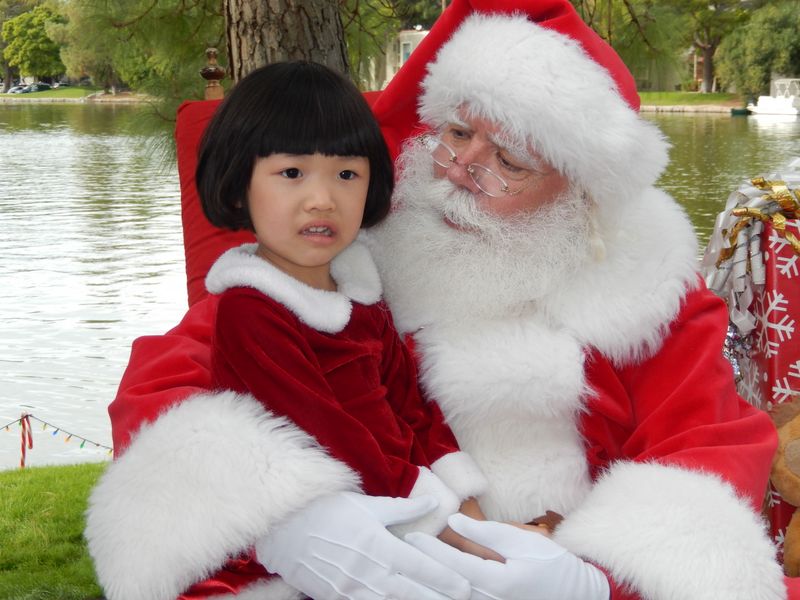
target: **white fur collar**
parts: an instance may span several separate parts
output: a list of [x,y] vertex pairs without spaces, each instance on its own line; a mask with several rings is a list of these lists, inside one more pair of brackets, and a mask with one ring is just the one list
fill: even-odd
[[547,298],[544,309],[551,321],[572,331],[576,339],[599,350],[618,365],[637,362],[657,351],[670,324],[676,318],[687,291],[699,285],[698,272],[697,243],[692,225],[683,210],[665,193],[655,188],[648,188],[641,194],[638,202],[629,206],[618,217],[618,224],[613,231],[602,232],[606,248],[606,258],[599,262],[589,263],[566,284]]
[[302,321],[315,329],[328,333],[339,333],[349,322],[351,311],[351,300],[368,306],[381,300],[382,288],[377,269],[366,246],[356,240],[331,262],[331,273],[338,286],[338,291],[334,292],[313,288],[288,275],[267,261],[255,255],[257,244],[246,244],[229,250],[222,254],[212,266],[206,278],[206,287],[212,294],[219,294],[232,287],[251,287],[273,298],[285,306]]

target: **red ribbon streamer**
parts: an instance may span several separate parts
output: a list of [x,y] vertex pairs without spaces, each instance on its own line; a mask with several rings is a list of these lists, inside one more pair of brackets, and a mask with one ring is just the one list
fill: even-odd
[[32,431],[29,417],[30,415],[23,413],[20,419],[21,431],[21,451],[20,468],[25,468],[26,454],[26,444],[28,449],[33,449]]

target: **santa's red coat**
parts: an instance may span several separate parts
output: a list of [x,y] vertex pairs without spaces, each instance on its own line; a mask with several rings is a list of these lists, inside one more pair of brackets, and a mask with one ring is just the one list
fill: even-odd
[[[463,448],[477,457],[491,481],[482,503],[492,517],[537,515],[544,506],[567,514],[556,535],[560,543],[606,570],[612,578],[613,598],[780,598],[785,594],[780,572],[758,514],[777,438],[768,418],[736,397],[729,368],[720,353],[727,315],[724,305],[696,283],[690,226],[668,200],[651,190],[620,217],[630,247],[620,249],[609,270],[582,280],[553,307],[560,328],[514,321],[512,337],[482,322],[464,323],[460,329],[429,327],[420,333],[417,346],[431,395],[439,401]],[[241,242],[202,223],[193,194],[194,147],[215,105],[194,104],[181,109],[191,128],[178,130],[191,308],[179,326],[167,334],[137,339],[117,398],[110,407],[117,456],[92,496],[86,537],[108,598],[170,600],[249,547],[287,514],[323,493],[356,487],[350,469],[319,450],[308,436],[266,416],[260,403],[210,393],[209,346],[217,299],[203,295],[201,278],[222,250]],[[416,90],[427,63],[455,26],[472,10],[519,10],[517,1],[455,0],[386,92],[371,101],[393,153],[416,129]],[[241,591],[239,598],[296,598],[296,592],[278,580],[261,583],[244,556],[237,570],[192,589],[194,598]],[[639,98],[623,64],[599,38],[584,37],[584,49],[613,74],[623,96],[635,107]],[[562,33],[581,26],[565,0],[544,0],[523,8]],[[477,392],[476,410],[463,410],[471,391]],[[530,407],[524,400],[532,388],[542,404]],[[515,375],[500,382],[482,373]]]

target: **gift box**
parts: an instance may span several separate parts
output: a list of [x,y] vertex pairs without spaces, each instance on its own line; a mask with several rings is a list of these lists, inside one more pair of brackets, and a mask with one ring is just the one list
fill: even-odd
[[[794,218],[786,220],[783,231],[779,232],[771,222],[764,223],[758,236],[761,262],[758,268],[763,270],[763,282],[753,287],[750,308],[753,322],[751,331],[737,326],[737,332],[740,337],[738,391],[751,404],[769,410],[774,404],[783,403],[796,394],[800,394],[800,274],[798,262],[800,257],[790,241],[791,237],[800,238],[800,220]],[[733,310],[732,319],[736,316]]]
[[[702,263],[702,270],[709,288],[726,300],[731,320],[724,352],[731,362],[740,395],[756,407],[769,411],[800,396],[800,193],[800,160],[796,160],[784,172],[746,182],[730,195],[724,211],[718,217]],[[768,520],[771,534],[781,553],[787,525],[797,507],[785,501],[771,485],[765,496],[764,513]]]

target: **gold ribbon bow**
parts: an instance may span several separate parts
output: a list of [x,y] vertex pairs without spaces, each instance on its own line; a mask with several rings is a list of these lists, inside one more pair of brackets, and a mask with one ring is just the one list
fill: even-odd
[[723,235],[727,235],[730,244],[728,248],[722,248],[716,263],[717,269],[724,262],[733,256],[737,246],[739,233],[755,219],[771,223],[775,231],[789,242],[795,252],[800,256],[800,240],[793,234],[786,230],[787,218],[800,218],[800,196],[797,190],[792,190],[782,181],[768,181],[761,177],[751,179],[752,185],[758,189],[769,192],[761,197],[768,201],[772,201],[780,206],[781,211],[769,214],[758,208],[739,207],[732,209],[731,214],[739,219],[729,232],[723,232]]

